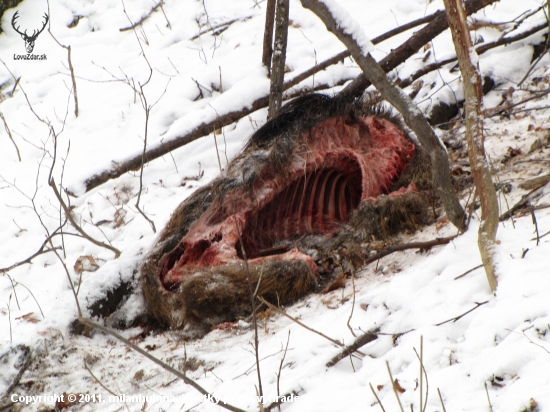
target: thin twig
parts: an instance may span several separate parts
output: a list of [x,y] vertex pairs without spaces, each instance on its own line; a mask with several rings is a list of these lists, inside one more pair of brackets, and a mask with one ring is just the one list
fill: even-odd
[[[90,327],[98,329],[116,338],[132,349],[153,362],[165,370],[171,373],[179,378],[202,394],[207,396],[208,398],[218,400],[217,398],[207,391],[193,380],[174,368],[158,359],[125,338],[113,330],[88,319],[80,317],[79,322]],[[241,409],[220,400],[219,399],[218,405],[223,408],[235,412],[246,412]]]
[[535,215],[535,211],[536,210],[532,209],[531,210],[532,221],[535,227],[536,235],[537,235],[536,238],[537,243],[535,244],[538,246],[540,242],[539,232],[538,227],[537,220]]
[[104,385],[93,373],[89,367],[86,362],[86,360],[84,360],[84,367],[90,374],[95,381],[103,388],[108,392],[113,395],[117,397],[121,395],[114,392]]
[[[120,255],[122,253],[116,248],[110,245],[108,245],[100,241],[96,240],[87,234],[75,220],[71,212],[63,199],[60,194],[54,181],[53,177],[49,180],[49,184],[52,188],[56,197],[64,211],[67,218],[71,224],[84,238],[93,243],[97,245],[110,250],[114,252],[117,259]],[[55,253],[56,251],[52,244],[52,249]]]
[[[48,253],[53,251],[53,249],[46,249],[45,248],[49,241],[50,237],[48,237],[44,242],[37,252],[22,261],[15,263],[8,267],[2,268],[0,268],[0,272],[7,272],[19,266],[26,264],[30,264],[33,258],[43,254]],[[60,247],[55,247],[54,249],[60,249]]]
[[[550,234],[550,231],[549,231],[545,233],[539,237],[538,238],[539,239],[544,237]],[[536,240],[537,238],[531,238],[533,239],[529,239],[532,240]]]
[[439,323],[434,326],[440,326],[444,324],[453,321],[451,322],[455,322],[457,321],[474,310],[483,305],[488,303],[490,301],[486,300],[488,301],[480,302],[482,303],[475,302],[476,306],[475,307],[460,315],[456,317],[452,318],[440,323]]
[[14,140],[10,130],[4,116],[2,112],[0,112],[0,117],[2,120],[4,124],[5,129],[10,139],[15,147],[19,161],[20,162],[22,161],[19,149],[17,145]]
[[[318,331],[307,326],[293,317],[289,315],[282,309],[266,301],[263,297],[259,296],[258,298],[261,302],[265,304],[272,310],[290,319],[301,326],[310,331],[330,341],[340,347],[345,347],[344,344]],[[364,356],[366,355],[359,351],[355,351],[360,354]]]
[[441,393],[438,387],[437,390],[442,407],[443,411],[444,412],[446,412],[446,410],[442,397]]
[[[276,374],[277,378],[277,397],[280,398],[280,379],[284,361],[285,359],[289,343],[290,335],[290,329],[288,332],[288,336],[283,356],[280,362],[279,369],[278,373]],[[279,412],[280,412],[280,405],[277,405],[278,407]]]
[[420,404],[420,410],[421,412],[425,412],[427,404],[428,397],[429,391],[429,385],[427,373],[423,364],[423,355],[419,355],[415,348],[413,348],[414,351],[416,355],[420,362],[421,368],[421,377],[423,372],[424,375],[426,384],[426,394],[424,400],[424,405]]
[[354,333],[353,329],[350,324],[354,311],[355,302],[356,294],[354,280],[355,274],[353,273],[351,274],[352,282],[352,290],[353,294],[351,311],[347,321],[347,324],[348,328],[354,337],[358,336]]
[[[28,287],[21,283],[22,282],[17,281],[15,286],[19,285],[25,288],[30,294],[36,303],[38,307],[43,318],[45,319],[45,316],[42,310],[40,305],[32,292]],[[5,273],[3,274],[9,277],[10,276],[6,273]],[[10,279],[11,281],[11,278]]]
[[493,410],[490,399],[488,391],[487,384],[488,383],[484,382],[484,385],[488,401],[489,405],[490,411],[493,412]]
[[423,361],[423,337],[424,336],[420,335],[420,354],[419,358],[420,362],[419,383],[419,389],[420,403],[419,401],[420,412],[423,412],[422,406],[423,404],[423,368],[424,370]]
[[372,385],[369,381],[369,385],[372,392],[381,408],[383,412],[385,412],[385,410],[382,403],[376,393],[372,386]]
[[453,279],[456,280],[457,280],[478,269],[483,267],[483,264],[481,264],[467,271]]
[[10,281],[17,305],[19,310],[21,310],[19,303],[19,302],[15,288],[15,286],[13,282],[13,279],[7,273],[3,273],[3,275],[7,276]]
[[7,303],[8,315],[9,324],[10,338],[10,344],[12,341],[12,332],[11,315],[10,304],[12,296],[12,294],[10,294],[9,299]]
[[213,133],[213,137],[215,145],[215,149],[217,157],[219,168],[220,173],[222,173],[222,169],[220,157],[217,143],[216,134],[216,130],[214,129]]
[[77,93],[76,82],[73,65],[72,66],[71,51],[71,46],[66,46],[60,43],[55,37],[49,29],[47,30],[51,36],[59,46],[66,49],[68,53],[68,64],[72,82],[73,92],[75,107],[74,113],[76,118],[78,117],[79,111]]
[[390,378],[390,380],[394,393],[399,405],[401,412],[404,412],[399,396],[396,386],[395,382],[394,382],[393,378],[389,364],[389,363],[386,359],[386,364],[388,373]]

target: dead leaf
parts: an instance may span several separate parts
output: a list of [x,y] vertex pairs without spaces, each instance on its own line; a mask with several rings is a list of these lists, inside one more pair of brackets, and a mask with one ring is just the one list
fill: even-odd
[[378,391],[381,391],[383,389],[384,385],[377,385],[377,387],[376,387]]
[[323,290],[323,293],[326,294],[332,291],[345,287],[345,275],[341,273],[328,287]]
[[90,272],[94,272],[98,270],[99,266],[96,262],[93,256],[89,255],[84,255],[86,256],[80,256],[76,261],[74,267],[75,272],[79,274],[86,271]]
[[397,378],[394,381],[394,386],[396,391],[400,393],[404,393],[405,391],[405,390],[400,384]]
[[30,312],[22,316],[15,318],[15,320],[21,320],[19,319],[32,323],[36,323],[41,321],[33,316],[34,312]]

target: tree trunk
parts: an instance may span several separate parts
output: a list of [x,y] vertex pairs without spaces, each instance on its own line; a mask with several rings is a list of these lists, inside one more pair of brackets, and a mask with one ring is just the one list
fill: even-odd
[[445,149],[422,113],[410,98],[389,79],[384,71],[369,53],[365,53],[364,46],[357,43],[356,37],[362,37],[357,33],[349,32],[346,27],[341,27],[335,19],[331,11],[325,4],[318,0],[301,0],[303,6],[313,11],[325,24],[328,30],[335,34],[348,49],[368,80],[375,86],[385,99],[401,113],[405,122],[415,133],[422,145],[427,151],[430,157],[433,169],[433,176],[436,189],[445,209],[450,221],[461,231],[466,230],[465,214],[450,180],[450,170],[448,157]]
[[468,154],[473,178],[481,203],[482,212],[478,240],[478,244],[482,260],[491,289],[495,290],[497,286],[494,259],[495,240],[499,218],[499,211],[495,188],[491,176],[484,149],[483,120],[481,116],[483,99],[481,78],[477,66],[478,56],[473,47],[466,19],[463,0],[444,0],[446,10],[454,44],[463,80],[465,99],[465,115],[466,137],[468,145]]
[[264,32],[263,47],[262,62],[268,70],[268,76],[272,75],[271,74],[271,63],[272,53],[273,33],[275,14],[275,10],[276,0],[267,0],[266,13],[265,27]]
[[282,96],[284,88],[284,74],[285,70],[286,54],[288,31],[289,9],[289,0],[277,0],[276,15],[275,37],[271,68],[271,77],[270,94],[268,114],[268,119],[274,117],[276,113],[280,108],[282,103]]

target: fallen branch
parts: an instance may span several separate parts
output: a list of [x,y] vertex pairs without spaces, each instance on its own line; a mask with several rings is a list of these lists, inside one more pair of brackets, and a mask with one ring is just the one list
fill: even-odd
[[98,329],[114,337],[132,349],[153,362],[165,370],[181,379],[187,384],[196,389],[196,390],[210,399],[214,399],[220,401],[216,404],[223,408],[235,412],[245,412],[245,411],[220,400],[219,400],[213,395],[198,384],[192,379],[188,377],[183,373],[179,371],[155,357],[131,342],[113,330],[88,319],[79,316],[79,322],[92,328]]
[[446,323],[452,322],[456,322],[457,321],[474,310],[483,305],[488,303],[490,301],[486,300],[488,301],[480,302],[482,303],[475,302],[476,306],[475,307],[460,315],[456,317],[452,318],[440,323],[439,323],[434,326],[440,326]]
[[131,30],[135,28],[141,24],[150,17],[152,13],[156,11],[157,9],[163,5],[163,1],[161,0],[159,3],[152,7],[152,9],[144,16],[138,21],[134,23],[127,27],[121,28],[118,30],[121,32]]
[[[425,27],[412,35],[410,39],[394,50],[378,63],[383,68],[386,73],[392,70],[417,52],[423,46],[448,28],[448,24],[445,13],[440,13]],[[345,95],[349,95],[359,97],[363,92],[371,83],[364,74],[361,74],[345,88],[340,93]],[[495,3],[498,0],[471,0],[465,3],[466,11],[466,15],[471,15],[491,4]]]
[[[499,46],[504,46],[518,41],[528,37],[548,27],[548,22],[545,22],[526,31],[510,37],[503,37],[496,41],[479,45],[475,49],[478,55],[480,55]],[[429,64],[424,66],[419,70],[407,78],[405,79],[395,81],[402,88],[406,87],[413,83],[417,79],[450,63],[453,63],[457,61],[457,57],[455,56],[450,58]],[[487,109],[485,112],[486,113],[494,109]]]
[[352,344],[345,346],[343,350],[333,357],[326,365],[328,367],[332,367],[341,360],[347,357],[356,351],[363,346],[377,339],[378,337],[379,327],[363,334],[356,338]]
[[231,20],[221,23],[217,25],[211,26],[208,29],[201,31],[195,35],[188,40],[192,41],[209,32],[223,27],[228,26],[238,21],[245,21],[251,18],[249,15],[248,17],[231,19]]
[[514,213],[518,210],[523,208],[529,204],[533,199],[543,194],[543,190],[546,185],[550,182],[546,182],[527,193],[527,194],[523,195],[521,199],[511,208],[506,212],[499,217],[499,221],[504,221],[512,217]]
[[427,249],[435,246],[447,244],[458,236],[458,235],[442,238],[437,238],[433,240],[424,242],[415,242],[396,245],[389,246],[389,247],[379,252],[372,257],[365,260],[364,264],[366,265],[378,260],[386,256],[395,252],[410,249]]
[[[351,54],[347,49],[334,56],[318,64],[293,78],[289,81],[285,83],[285,89],[289,84],[295,85],[322,70],[341,61],[346,58],[351,56]],[[372,39],[371,42],[375,45],[380,43],[394,36],[402,33],[412,28],[419,26],[419,25],[431,22],[435,17],[444,12],[440,10],[432,14],[397,27],[383,34]]]

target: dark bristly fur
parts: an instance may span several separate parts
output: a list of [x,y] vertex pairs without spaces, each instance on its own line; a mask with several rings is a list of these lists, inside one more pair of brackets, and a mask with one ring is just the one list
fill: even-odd
[[[341,118],[348,124],[356,124],[361,117],[374,116],[386,119],[402,128],[400,121],[372,97],[355,100],[328,97],[324,95],[314,94],[298,98],[281,109],[277,116],[253,134],[241,153],[228,166],[227,170],[219,177],[193,194],[176,209],[141,267],[144,295],[151,315],[168,326],[178,328],[184,327],[205,331],[212,324],[233,320],[251,313],[246,271],[242,264],[202,268],[189,275],[171,291],[165,290],[158,276],[158,266],[163,256],[174,249],[196,221],[210,208],[227,208],[227,214],[233,213],[230,205],[224,203],[225,196],[233,190],[247,188],[252,199],[254,185],[274,176],[285,180],[296,148],[300,145],[307,145],[308,131],[325,120],[332,118]],[[375,238],[384,239],[402,230],[413,231],[426,220],[425,206],[420,192],[390,196],[382,195],[375,201],[365,201],[342,223],[339,231],[328,236],[306,235],[298,239],[288,239],[284,243],[310,254],[312,248],[324,256],[335,251],[341,246],[360,245]],[[268,260],[259,265],[251,265],[250,270],[254,287],[262,274],[258,294],[276,304],[290,303],[307,293],[316,282],[307,263],[302,261]],[[420,191],[430,190],[432,186],[430,162],[422,149],[416,145],[415,157],[390,188],[390,192],[414,183]],[[266,176],[266,164],[270,173]]]

